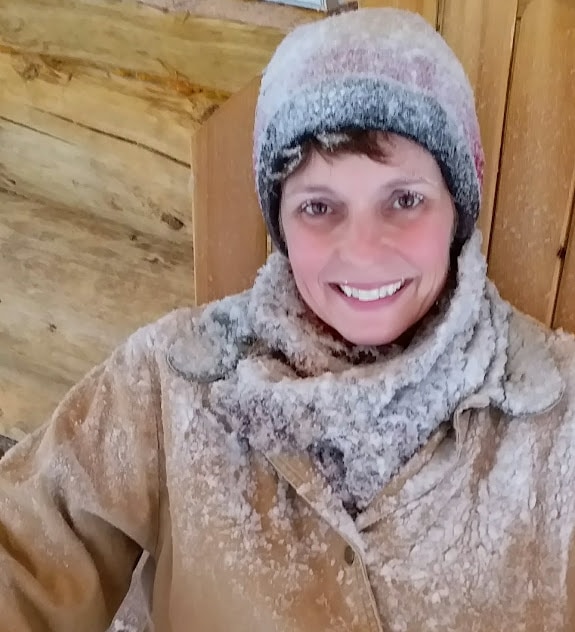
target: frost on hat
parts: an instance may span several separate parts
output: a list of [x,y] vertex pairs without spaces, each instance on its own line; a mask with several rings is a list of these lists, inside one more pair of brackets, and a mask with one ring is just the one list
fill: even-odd
[[479,213],[484,159],[472,90],[461,64],[441,36],[422,18],[415,13],[393,9],[364,9],[334,16],[296,28],[280,44],[263,75],[256,111],[254,138],[254,164],[259,201],[271,236],[277,247],[286,255],[286,248],[279,229],[279,207],[281,188],[277,175],[282,170],[290,149],[319,134],[353,128],[385,130],[409,137],[427,148],[438,162],[459,214],[457,239],[464,241],[470,236]]

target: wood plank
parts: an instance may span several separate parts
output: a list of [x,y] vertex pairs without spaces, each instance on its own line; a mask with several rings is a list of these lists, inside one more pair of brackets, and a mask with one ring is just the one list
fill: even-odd
[[483,234],[483,250],[488,252],[495,200],[511,63],[516,19],[517,0],[465,0],[444,0],[439,20],[441,33],[461,61],[469,77],[475,93],[477,110],[486,160],[482,206],[478,224]]
[[566,239],[571,208],[570,189],[575,151],[575,83],[572,78],[575,65],[575,4],[558,0],[534,0],[525,8],[519,28],[503,145],[500,180],[490,252],[490,273],[505,298],[546,324],[551,325],[563,260],[558,255]]
[[1,348],[0,353],[0,395],[2,399],[0,406],[0,434],[19,440],[42,425],[74,382],[62,382],[56,377],[48,374],[42,369],[6,348]]
[[190,163],[189,135],[230,95],[209,90],[170,78],[146,78],[135,74],[122,76],[75,60],[61,60],[42,55],[0,53],[0,83],[2,87],[2,102],[9,101],[14,105],[28,107],[71,121],[82,126],[124,139],[183,162]]
[[40,423],[65,390],[95,364],[102,360],[117,343],[139,326],[153,320],[180,304],[193,304],[193,272],[192,249],[178,239],[164,239],[132,229],[122,224],[75,210],[38,203],[1,192],[0,198],[0,407],[3,412],[0,424],[28,430]]
[[[191,13],[198,16],[224,20],[229,20],[259,26],[271,27],[281,30],[288,30],[308,21],[325,17],[316,11],[281,4],[271,5],[265,0],[140,0],[141,3],[167,12],[180,13]],[[132,0],[121,0],[126,4],[134,4]]]
[[565,259],[560,282],[556,307],[553,323],[553,327],[558,328],[562,328],[568,331],[575,333],[575,168],[574,166],[571,184],[570,198],[571,200],[571,208],[570,229],[568,239],[565,250]]
[[257,269],[264,263],[267,253],[267,243],[265,226],[259,210],[255,189],[251,158],[254,115],[260,79],[256,79],[243,90],[229,99],[195,134],[192,141],[192,163],[196,289],[196,302],[200,304],[248,288],[252,283]]
[[1,100],[0,105],[0,188],[26,196],[51,202],[127,225],[144,232],[190,244],[192,231],[188,165],[135,144],[76,124],[35,108]]
[[190,84],[228,93],[236,92],[260,72],[285,34],[278,29],[226,20],[209,19],[188,14],[166,14],[145,6],[122,3],[112,0],[26,0],[26,2],[0,2],[0,40],[5,52],[13,51],[46,55],[62,59],[80,60],[98,67],[114,69],[121,74],[123,70],[161,77],[177,77]]
[[436,28],[438,17],[438,0],[358,0],[358,8],[392,7],[416,12],[424,17]]

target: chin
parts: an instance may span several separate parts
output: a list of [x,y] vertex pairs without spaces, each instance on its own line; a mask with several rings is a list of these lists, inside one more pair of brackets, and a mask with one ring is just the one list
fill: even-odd
[[368,335],[364,332],[356,332],[337,330],[340,335],[351,344],[359,346],[382,346],[390,344],[394,342],[402,335],[401,332],[387,335],[379,334]]

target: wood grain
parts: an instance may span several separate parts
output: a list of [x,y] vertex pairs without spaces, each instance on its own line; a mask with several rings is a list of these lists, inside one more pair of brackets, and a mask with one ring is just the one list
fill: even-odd
[[359,0],[358,5],[359,8],[388,7],[392,7],[416,12],[424,17],[436,28],[438,17],[438,0]]
[[[26,0],[0,3],[0,291],[0,426],[15,434],[33,429],[46,418],[67,389],[87,370],[106,356],[112,347],[135,328],[179,304],[194,302],[190,136],[231,94],[258,75],[292,22],[316,18],[315,14],[268,7],[270,18],[251,24],[249,11],[241,18],[227,11],[226,0],[218,0],[218,14],[200,17],[186,13],[170,15],[133,3],[110,0]],[[245,2],[228,0],[237,9]]]
[[[575,167],[574,165],[571,183],[570,198],[571,206],[570,229],[568,235],[567,245],[561,254],[564,255],[564,263],[557,297],[556,308],[553,321],[553,327],[564,329],[575,333]],[[573,157],[573,163],[575,163],[575,154]]]
[[188,83],[231,94],[246,85],[265,65],[284,34],[280,29],[253,25],[229,20],[208,19],[190,14],[166,14],[145,6],[120,3],[113,0],[27,0],[23,2],[0,2],[0,43],[17,52],[47,55],[61,59],[72,59],[87,62],[95,66],[165,77],[180,77]]
[[484,253],[488,252],[498,175],[506,104],[512,56],[517,6],[517,0],[465,0],[444,0],[439,20],[441,33],[462,63],[469,78],[475,93],[476,105],[486,160],[482,206],[478,224],[482,231]]
[[174,77],[144,77],[136,73],[116,73],[73,59],[59,59],[45,55],[9,53],[0,53],[0,83],[2,87],[1,111],[3,103],[8,101],[17,106],[33,108],[90,129],[126,140],[189,165],[189,137],[229,95],[225,93],[204,89]]
[[15,105],[3,100],[0,104],[0,189],[66,206],[80,213],[88,212],[160,237],[170,235],[179,241],[191,241],[191,208],[189,190],[189,169],[188,165],[124,140],[87,128],[30,106]]
[[139,326],[153,320],[180,304],[193,304],[193,265],[191,247],[179,240],[162,239],[104,218],[75,210],[34,202],[5,193],[0,193],[0,269],[0,404],[0,424],[29,430],[39,424],[70,385],[108,354],[112,348]]
[[490,252],[490,273],[505,298],[544,323],[551,326],[563,261],[558,255],[565,244],[571,210],[571,187],[575,149],[575,82],[572,77],[575,66],[575,4],[560,0],[533,0],[525,9],[519,27],[503,144],[501,170]]
[[254,115],[259,83],[257,78],[222,106],[195,134],[192,141],[192,164],[196,290],[196,302],[200,304],[245,289],[251,285],[258,267],[264,263],[267,253],[267,243],[265,226],[260,213],[256,195],[251,156]]
[[[184,14],[191,13],[197,16],[247,23],[256,26],[264,26],[283,30],[292,28],[300,24],[311,20],[320,19],[326,16],[318,11],[290,6],[286,4],[271,4],[264,0],[140,0],[142,4],[155,7],[165,11]],[[121,0],[126,4],[134,4],[133,0]]]

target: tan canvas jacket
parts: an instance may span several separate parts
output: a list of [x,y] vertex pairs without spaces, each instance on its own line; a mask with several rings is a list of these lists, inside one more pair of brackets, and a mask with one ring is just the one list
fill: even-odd
[[[138,332],[70,391],[47,425],[13,449],[0,464],[0,631],[5,632],[104,632],[128,588],[132,571],[143,549],[150,552],[149,580],[151,623],[159,632],[360,632],[393,631],[490,632],[494,630],[563,631],[575,629],[575,341],[568,335],[542,334],[536,326],[518,317],[517,354],[508,378],[512,398],[530,397],[556,382],[557,369],[564,384],[545,411],[514,419],[491,407],[481,392],[461,404],[452,421],[444,423],[354,523],[305,455],[264,455],[242,445],[206,405],[210,381],[198,382],[176,370],[169,354],[174,342],[194,335],[191,310],[181,310]],[[210,365],[210,349],[206,349],[203,365]]]

